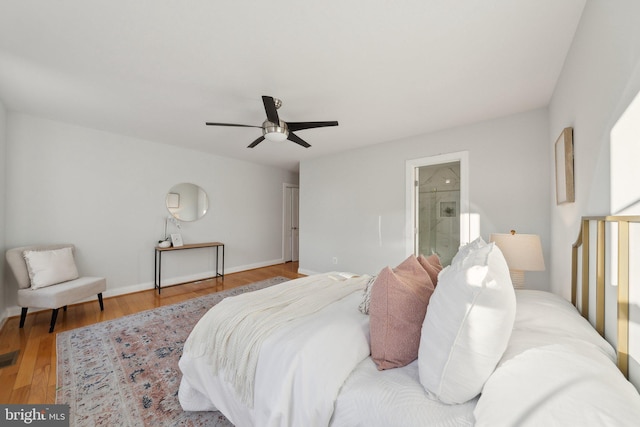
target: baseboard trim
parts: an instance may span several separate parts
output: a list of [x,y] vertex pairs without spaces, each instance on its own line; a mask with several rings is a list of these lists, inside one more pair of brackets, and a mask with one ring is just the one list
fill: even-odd
[[[162,279],[162,288],[163,288],[210,278],[215,275],[215,271],[211,270],[191,275]],[[147,290],[154,289],[154,282],[147,282],[121,287],[114,289],[108,290],[103,293],[103,298],[108,298]],[[225,275],[284,263],[284,259],[278,259],[263,262],[233,267],[225,269]],[[18,306],[11,306],[6,309],[4,314],[7,315],[0,322],[2,327],[9,317],[19,316],[22,309]],[[51,310],[52,309],[33,308],[29,308],[29,313],[33,313],[41,311]],[[77,302],[81,303],[93,301],[97,301],[97,295]],[[109,284],[107,277],[107,288]]]
[[321,273],[315,271],[304,269],[300,269],[299,267],[298,272],[300,274],[302,274],[307,276],[321,274]]

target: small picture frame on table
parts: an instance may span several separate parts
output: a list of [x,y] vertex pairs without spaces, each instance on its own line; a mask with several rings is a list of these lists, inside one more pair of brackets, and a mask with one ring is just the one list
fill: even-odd
[[182,238],[180,234],[176,233],[177,234],[171,234],[171,239],[173,248],[174,247],[179,247],[183,246],[183,242]]

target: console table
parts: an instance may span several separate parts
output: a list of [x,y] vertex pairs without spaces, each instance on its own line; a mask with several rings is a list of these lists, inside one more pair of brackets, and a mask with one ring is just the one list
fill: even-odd
[[[207,242],[205,243],[187,244],[182,246],[165,248],[155,247],[154,279],[154,289],[157,288],[160,295],[161,291],[161,280],[162,258],[163,252],[167,252],[190,249],[211,248],[215,248],[215,275],[200,280],[204,280],[219,277],[224,277],[224,243],[218,242]],[[221,270],[219,270],[220,248],[222,248],[221,259]]]

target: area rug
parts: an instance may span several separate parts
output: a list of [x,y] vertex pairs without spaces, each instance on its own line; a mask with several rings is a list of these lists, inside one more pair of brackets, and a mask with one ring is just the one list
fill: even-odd
[[57,334],[57,385],[56,404],[70,404],[70,425],[75,426],[213,426],[225,427],[233,425],[219,412],[186,412],[182,410],[178,398],[179,385],[182,376],[178,366],[184,343],[195,324],[210,308],[226,297],[260,289],[287,281],[283,276],[185,301]]

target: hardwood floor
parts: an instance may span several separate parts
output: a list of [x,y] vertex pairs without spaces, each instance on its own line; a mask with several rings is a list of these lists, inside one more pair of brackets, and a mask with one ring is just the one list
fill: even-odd
[[48,333],[51,314],[50,310],[42,311],[28,315],[23,329],[19,329],[19,316],[8,319],[0,333],[0,355],[19,350],[19,354],[15,364],[0,369],[0,403],[11,404],[38,404],[55,403],[56,385],[56,333],[61,332],[157,307],[175,303],[231,288],[278,276],[293,278],[303,277],[297,273],[298,263],[294,262],[224,275],[224,279],[220,278],[163,288],[161,296],[151,290],[104,299],[104,311],[101,312],[97,301],[88,302],[69,306],[65,313],[61,310],[53,333]]

